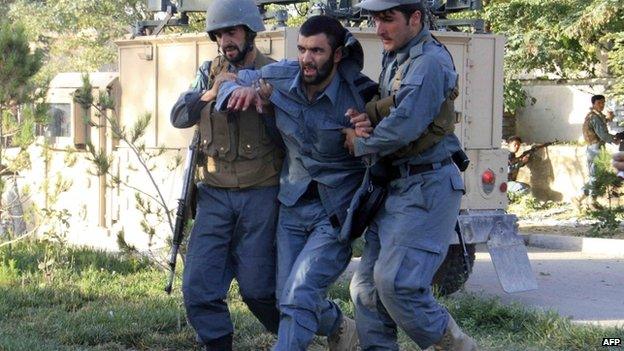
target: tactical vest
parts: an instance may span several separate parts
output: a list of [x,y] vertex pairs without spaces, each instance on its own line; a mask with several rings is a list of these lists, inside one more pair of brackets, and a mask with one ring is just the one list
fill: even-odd
[[[226,188],[245,188],[255,186],[273,186],[279,183],[279,174],[284,156],[282,150],[278,148],[270,137],[260,115],[253,109],[236,113],[216,111],[213,100],[202,109],[199,127],[201,138],[200,148],[204,156],[200,164],[200,180],[212,186]],[[215,76],[223,72],[227,72],[229,64],[223,56],[219,56],[211,63],[208,87],[212,87]],[[254,65],[256,70],[274,61],[258,52]]]
[[[416,140],[392,154],[391,157],[396,159],[410,156],[417,155],[430,148],[442,140],[444,136],[454,133],[456,123],[459,123],[459,116],[456,112],[454,106],[454,101],[459,94],[458,83],[458,79],[455,86],[448,94],[442,104],[438,114],[427,128],[425,132]],[[395,107],[395,97],[401,85],[402,80],[406,70],[415,58],[410,58],[401,64],[397,69],[392,85],[390,96],[380,100],[374,105],[367,105],[367,112],[376,111],[380,117],[377,122],[387,116],[390,111],[390,107]],[[430,34],[422,40],[424,44],[434,39]],[[449,51],[443,46],[447,52]],[[371,121],[375,124],[375,120]]]
[[601,139],[598,136],[591,125],[591,121],[592,117],[596,115],[600,118],[600,116],[596,114],[597,113],[592,110],[586,115],[583,126],[583,135],[586,142],[589,145],[602,143]]

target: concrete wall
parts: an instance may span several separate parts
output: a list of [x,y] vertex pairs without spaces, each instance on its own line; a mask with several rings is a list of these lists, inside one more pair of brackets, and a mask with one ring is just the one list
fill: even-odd
[[[531,185],[533,195],[540,199],[569,202],[582,193],[582,188],[587,180],[587,172],[585,148],[582,132],[582,126],[586,115],[591,105],[591,95],[605,94],[605,86],[609,83],[606,79],[569,82],[549,81],[537,80],[525,81],[523,86],[530,97],[537,99],[535,104],[527,106],[519,112],[516,121],[516,134],[522,138],[527,148],[532,144],[557,140],[563,142],[571,142],[579,144],[567,145],[554,145],[535,153],[527,166],[522,168],[517,179]],[[607,149],[613,152],[618,148],[614,145],[608,145]]]
[[[27,150],[31,156],[32,168],[20,172],[16,181],[23,201],[22,208],[28,231],[35,231],[35,236],[42,237],[66,229],[54,220],[37,228],[36,223],[41,223],[41,211],[46,208],[60,211],[65,210],[69,213],[69,225],[63,239],[72,244],[88,246],[113,251],[118,250],[117,235],[120,231],[124,232],[126,242],[141,251],[163,254],[160,249],[166,247],[166,242],[171,236],[171,229],[161,208],[162,217],[154,213],[160,209],[152,200],[150,206],[154,212],[146,216],[138,210],[135,189],[147,194],[144,198],[159,196],[147,174],[136,160],[136,156],[126,147],[119,147],[110,156],[114,160],[111,173],[120,175],[123,185],[113,186],[109,177],[103,204],[107,210],[101,209],[102,203],[99,199],[100,191],[100,177],[95,174],[95,168],[87,152],[80,150],[70,151],[54,148],[48,149],[48,162],[41,156],[45,152],[42,146],[43,140],[40,136],[38,141]],[[158,185],[174,221],[175,211],[182,184],[183,168],[176,160],[183,154],[177,150],[169,150],[148,162],[149,167],[158,169],[153,174],[155,181]],[[143,218],[156,232],[151,240],[141,225]],[[15,148],[4,151],[9,157],[15,157],[18,150]],[[105,226],[98,223],[101,215],[105,216]],[[64,191],[57,191],[60,186]]]
[[[521,168],[517,180],[531,185],[532,193],[537,199],[570,202],[575,198],[582,194],[582,187],[588,181],[587,172],[585,146],[567,145],[552,145],[534,153],[527,166]],[[611,152],[616,151],[617,147],[613,145],[608,145],[607,150]]]
[[591,105],[591,96],[597,94],[604,94],[606,81],[578,82],[560,84],[555,81],[535,81],[526,81],[524,87],[527,93],[536,100],[535,104],[527,106],[519,112],[516,122],[517,134],[521,136],[524,142],[531,143],[540,143],[554,140],[565,141],[582,141],[582,126],[584,119]]

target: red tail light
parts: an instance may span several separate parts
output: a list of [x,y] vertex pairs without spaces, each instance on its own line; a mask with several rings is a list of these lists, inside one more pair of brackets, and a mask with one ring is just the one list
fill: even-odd
[[495,178],[496,178],[494,173],[491,169],[487,169],[482,175],[482,180],[483,184],[491,185],[495,183]]
[[482,184],[483,190],[486,194],[490,194],[494,189],[494,186],[496,179],[495,173],[490,169],[487,169],[487,170],[483,172],[481,179],[482,179]]
[[503,191],[503,193],[507,191],[507,184],[508,183],[504,182],[502,183],[501,183],[499,188],[502,193]]

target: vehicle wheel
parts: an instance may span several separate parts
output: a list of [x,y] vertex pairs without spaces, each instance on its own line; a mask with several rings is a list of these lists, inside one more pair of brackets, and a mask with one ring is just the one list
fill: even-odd
[[463,254],[461,245],[455,244],[450,246],[446,257],[442,264],[437,271],[433,279],[432,284],[437,291],[442,295],[448,295],[460,289],[468,279],[472,269],[475,259],[475,244],[466,244],[466,248],[468,255],[470,267],[468,274],[464,272]]

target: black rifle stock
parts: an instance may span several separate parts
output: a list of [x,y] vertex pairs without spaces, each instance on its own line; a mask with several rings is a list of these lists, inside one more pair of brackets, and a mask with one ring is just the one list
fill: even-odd
[[194,179],[198,155],[200,138],[198,129],[196,130],[191,143],[187,152],[184,175],[184,181],[181,196],[178,200],[178,205],[176,213],[176,217],[172,243],[168,264],[170,269],[168,282],[165,288],[165,292],[170,295],[175,277],[175,271],[178,252],[183,239],[185,225],[191,214],[191,208],[195,190]]

